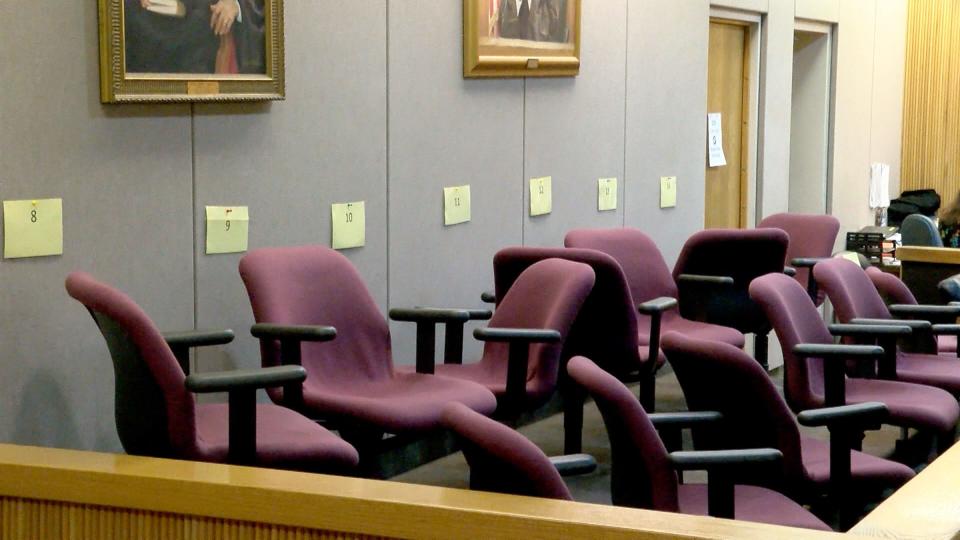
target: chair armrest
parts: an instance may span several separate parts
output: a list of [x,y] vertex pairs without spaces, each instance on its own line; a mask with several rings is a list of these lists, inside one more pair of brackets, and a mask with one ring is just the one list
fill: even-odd
[[258,339],[270,339],[282,341],[311,342],[321,342],[330,341],[336,338],[337,333],[335,328],[331,326],[309,325],[288,325],[268,323],[256,323],[251,328],[251,334]]
[[782,273],[790,277],[795,277],[797,274],[797,270],[795,267],[789,266],[785,266]]
[[812,268],[817,263],[825,260],[829,260],[829,258],[807,257],[797,257],[790,260],[790,265],[796,268]]
[[824,401],[826,406],[840,406],[846,404],[845,393],[845,386],[846,380],[845,369],[847,360],[879,362],[884,363],[883,368],[885,376],[891,370],[895,378],[895,354],[891,357],[883,347],[870,345],[818,344],[809,343],[796,345],[792,352],[800,358],[814,357],[823,359],[824,375]]
[[[912,330],[908,325],[892,324],[831,324],[827,327],[832,335],[840,337],[870,337],[907,336],[912,334]],[[860,319],[854,319],[855,322]]]
[[493,314],[492,310],[484,309],[466,309],[469,315],[469,320],[488,320],[492,318]]
[[552,343],[559,342],[562,336],[558,331],[550,329],[532,329],[496,328],[485,327],[475,329],[473,333],[474,337],[481,341],[516,343],[528,344],[531,343]]
[[185,374],[190,375],[189,354],[190,348],[220,345],[231,343],[236,335],[229,329],[222,330],[193,330],[170,332],[166,332],[162,334]]
[[798,344],[793,349],[793,353],[802,358],[811,357],[817,357],[825,360],[838,358],[844,360],[849,359],[878,360],[884,355],[884,350],[881,346],[863,345],[825,344],[816,344],[809,343],[805,344]]
[[878,402],[866,402],[855,404],[806,410],[799,413],[796,418],[800,424],[809,427],[827,426],[832,429],[839,428],[847,428],[860,430],[869,429],[878,429],[881,423],[888,418],[889,412],[885,404]]
[[438,322],[459,321],[464,322],[470,319],[470,315],[467,310],[459,309],[427,308],[419,308],[394,308],[389,310],[389,317],[391,320],[404,322]]
[[185,385],[190,392],[197,393],[204,393],[227,392],[242,389],[254,389],[274,387],[293,382],[302,383],[306,378],[306,370],[300,366],[276,366],[274,367],[193,374],[186,378]]
[[675,428],[679,429],[690,428],[702,425],[706,425],[715,423],[723,419],[723,415],[718,411],[683,411],[679,412],[652,413],[647,416],[656,429],[667,428]]
[[921,316],[944,317],[951,316],[956,317],[960,316],[960,305],[928,305],[906,304],[894,304],[887,307],[890,313],[896,316],[904,315],[911,316]]
[[494,292],[490,291],[485,291],[481,293],[481,301],[485,303],[495,304],[497,300]]
[[699,275],[695,274],[680,274],[677,279],[678,283],[702,284],[711,285],[715,285],[730,286],[734,285],[734,279],[729,276]]
[[658,314],[674,308],[678,305],[678,300],[671,297],[660,297],[641,303],[637,308],[639,313],[648,315],[653,314]]
[[932,330],[935,335],[956,335],[960,336],[960,324],[936,324],[932,326]]
[[681,451],[669,453],[669,458],[674,468],[679,471],[694,470],[706,470],[708,474],[707,488],[708,504],[708,514],[713,517],[733,519],[735,512],[735,470],[748,466],[772,466],[780,462],[783,457],[781,451],[771,448],[707,451]]
[[904,326],[909,328],[913,332],[917,332],[930,331],[932,326],[930,322],[923,320],[901,319],[884,319],[862,318],[856,318],[849,321],[850,324],[859,325],[874,325],[897,326]]

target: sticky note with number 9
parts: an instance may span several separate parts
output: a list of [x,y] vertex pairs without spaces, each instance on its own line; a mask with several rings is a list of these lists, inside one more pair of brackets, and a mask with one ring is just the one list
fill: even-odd
[[530,216],[538,216],[548,214],[552,212],[552,177],[530,178]]
[[598,210],[603,211],[616,210],[617,206],[617,188],[618,182],[617,178],[601,178],[598,182]]
[[469,222],[471,219],[471,198],[470,185],[447,187],[443,189],[444,197],[444,224],[448,226]]
[[206,206],[206,254],[217,254],[245,252],[248,248],[249,215],[248,206]]
[[332,248],[337,249],[345,249],[365,246],[365,201],[332,204]]
[[62,199],[52,199],[3,201],[4,217],[4,258],[16,258],[61,255],[63,250]]

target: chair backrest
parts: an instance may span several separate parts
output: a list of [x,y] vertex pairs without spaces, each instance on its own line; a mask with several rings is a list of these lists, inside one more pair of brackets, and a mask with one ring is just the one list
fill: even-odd
[[[766,331],[769,327],[766,319],[749,298],[748,288],[752,280],[769,273],[782,273],[789,239],[787,233],[779,229],[711,229],[698,232],[691,236],[684,245],[674,268],[673,275],[675,279],[684,274],[728,276],[734,278],[734,285],[727,290],[698,300],[704,304],[702,311],[706,312],[707,321],[731,326],[743,332]],[[681,301],[681,309],[688,309],[685,301]]]
[[790,407],[795,411],[822,406],[824,393],[823,376],[823,360],[816,358],[802,359],[793,354],[793,348],[800,343],[813,343],[828,344],[833,343],[833,339],[821,315],[804,288],[789,276],[772,273],[754,280],[749,287],[750,296],[764,311],[777,335],[783,351],[785,370],[784,384],[785,396]]
[[[679,381],[689,410],[694,411],[719,411],[724,419],[715,427],[699,428],[693,432],[696,448],[707,450],[728,449],[732,440],[740,448],[775,448],[782,451],[784,472],[789,484],[796,485],[803,481],[804,472],[800,448],[800,434],[793,415],[764,369],[747,352],[727,344],[693,338],[672,331],[663,336],[662,347]],[[769,470],[764,469],[761,476],[737,479],[743,483],[779,486],[779,479],[771,478]]]
[[677,298],[677,286],[659,249],[653,240],[639,229],[631,228],[610,228],[606,229],[578,229],[567,232],[564,242],[566,247],[597,250],[609,255],[619,263],[627,280],[633,300],[636,305],[661,296]]
[[617,379],[586,358],[577,356],[568,362],[567,371],[572,380],[585,388],[593,398],[602,415],[610,440],[612,460],[611,469],[611,493],[613,505],[677,512],[678,508],[677,476],[670,462],[667,451],[654,427],[634,394]]
[[837,319],[844,324],[855,318],[875,318],[890,319],[891,315],[887,307],[872,281],[862,268],[848,260],[839,258],[819,262],[814,268],[814,276],[820,288],[825,291],[833,306]]
[[640,364],[637,313],[622,269],[613,258],[606,254],[593,250],[581,249],[526,247],[510,247],[500,250],[494,257],[494,274],[497,298],[503,299],[521,273],[535,263],[551,258],[557,258],[587,264],[593,269],[596,278],[594,287],[584,302],[564,344],[562,356],[564,360],[579,355],[590,357],[605,369],[615,374],[624,374],[636,371]]
[[[563,343],[581,307],[594,285],[595,274],[589,265],[561,259],[548,259],[533,264],[521,273],[500,302],[488,326],[492,328],[524,328],[551,329],[560,332],[562,338],[560,343],[546,344],[532,344],[529,349],[527,380],[528,406],[534,406],[550,397],[556,386]],[[481,362],[492,372],[506,374],[508,361],[508,344],[489,342],[485,345]]]
[[572,500],[569,490],[555,467],[544,453],[523,435],[500,423],[484,416],[459,403],[452,402],[443,409],[442,422],[445,427],[455,433],[470,467],[472,489],[502,493],[568,500]]
[[194,397],[185,389],[185,375],[172,352],[153,322],[133,300],[123,293],[82,272],[73,272],[66,278],[67,293],[86,307],[91,314],[104,337],[113,362],[115,378],[115,418],[118,435],[125,451],[130,454],[157,457],[191,457],[197,450]]
[[[305,385],[343,386],[356,381],[382,380],[393,377],[389,328],[386,321],[355,268],[345,256],[325,246],[312,245],[296,247],[260,248],[249,252],[240,260],[240,273],[246,287],[256,322],[263,323],[334,326],[337,331],[337,338],[327,343],[303,343],[302,348],[302,364],[309,374]],[[280,344],[266,341],[261,344],[262,365],[271,367],[280,363]]]
[[[831,255],[840,227],[839,220],[831,215],[819,214],[785,213],[777,213],[764,218],[756,227],[761,228],[774,228],[783,230],[790,236],[784,264],[789,265],[791,260],[802,257],[817,258],[825,258]],[[795,278],[802,286],[807,287],[810,272],[809,268],[798,268]],[[824,294],[819,293],[817,304],[822,303]]]
[[912,292],[901,279],[892,274],[883,271],[875,267],[871,266],[865,269],[867,275],[870,279],[877,290],[888,304],[909,304],[914,305],[919,303]]
[[907,216],[903,221],[901,225],[900,230],[902,245],[907,246],[918,246],[943,247],[937,224],[929,217],[920,213]]
[[960,301],[960,274],[956,274],[943,280],[938,283],[938,289],[944,302],[949,302]]

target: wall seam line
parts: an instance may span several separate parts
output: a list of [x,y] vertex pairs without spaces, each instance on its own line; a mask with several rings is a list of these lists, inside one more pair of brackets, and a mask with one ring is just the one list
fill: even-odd
[[872,165],[874,158],[873,136],[874,132],[874,117],[875,95],[876,78],[877,48],[878,14],[879,4],[874,3],[874,32],[871,59],[871,70],[870,91],[871,97],[869,107],[869,116],[868,159],[868,166]]
[[521,211],[521,245],[526,246],[525,231],[527,221],[526,216],[529,203],[527,202],[526,186],[527,182],[526,173],[526,117],[527,79],[523,77],[522,84],[522,104],[521,127],[521,200],[525,202],[522,206]]
[[391,183],[390,172],[390,82],[390,21],[389,0],[384,0],[385,16],[385,144],[385,197],[386,243],[385,250],[386,272],[385,271],[386,301],[388,310],[391,302],[391,264],[390,257],[391,249],[390,202],[390,187]]
[[623,165],[621,223],[622,228],[626,226],[627,178],[628,124],[627,118],[628,114],[629,92],[629,33],[630,29],[629,10],[629,2],[625,2],[625,36],[624,59],[624,100],[623,133]]
[[[198,236],[199,227],[197,222],[198,216],[197,208],[198,198],[197,169],[195,104],[190,103],[190,140],[191,162],[191,202],[192,224],[192,242],[193,246],[192,253],[193,309],[193,327],[196,328],[199,322],[199,299],[198,266],[199,257],[198,252],[199,247]],[[194,353],[194,370],[199,358]]]

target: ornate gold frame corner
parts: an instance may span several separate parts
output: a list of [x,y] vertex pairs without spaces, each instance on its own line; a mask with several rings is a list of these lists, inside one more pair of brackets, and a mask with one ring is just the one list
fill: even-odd
[[124,0],[98,0],[100,81],[101,102],[105,104],[136,103],[238,102],[281,100],[285,99],[284,0],[266,0],[266,68],[266,75],[230,75],[128,74],[125,68],[125,41],[123,7]]
[[581,28],[582,0],[573,0],[575,4],[573,52],[568,55],[544,55],[533,52],[524,54],[502,55],[491,55],[481,54],[478,31],[478,3],[482,0],[463,0],[463,78],[507,78],[530,77],[574,77],[579,74],[581,53]]

